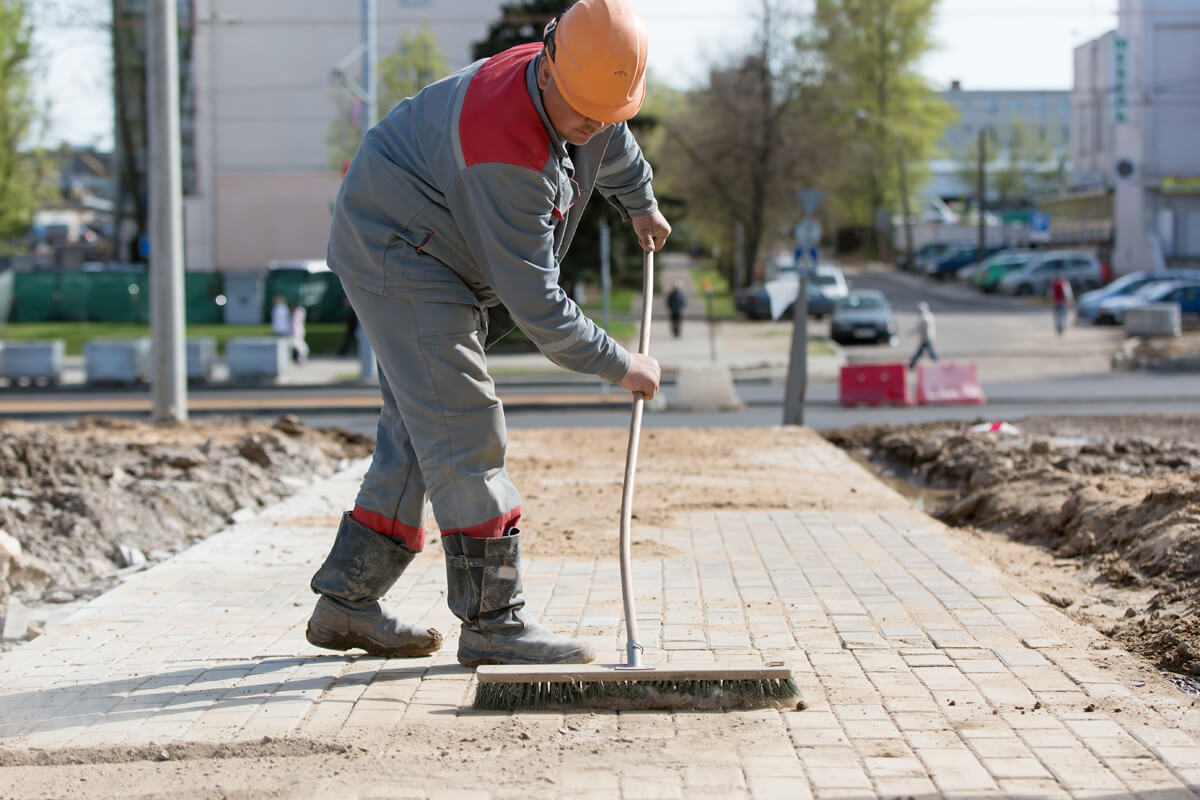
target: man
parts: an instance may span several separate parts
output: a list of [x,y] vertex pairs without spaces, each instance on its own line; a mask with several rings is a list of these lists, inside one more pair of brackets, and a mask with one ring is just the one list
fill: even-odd
[[938,358],[934,348],[935,330],[935,319],[927,302],[921,301],[918,306],[919,316],[914,332],[918,334],[920,341],[920,345],[910,360],[908,369],[914,369],[918,361],[923,354],[927,353],[932,361],[936,362]]
[[1054,326],[1058,336],[1062,336],[1068,326],[1069,318],[1069,312],[1074,303],[1073,291],[1070,282],[1062,273],[1061,268],[1055,270],[1055,277],[1051,286],[1051,296],[1053,307]]
[[285,298],[281,295],[274,296],[271,314],[272,333],[277,336],[291,339],[291,312],[288,304]]
[[424,545],[423,502],[428,492],[446,556],[448,607],[462,622],[457,659],[466,666],[494,663],[585,663],[594,657],[587,645],[545,630],[523,608],[520,550],[520,497],[505,471],[506,424],[483,351],[516,323],[550,360],[568,369],[598,375],[651,399],[659,389],[660,365],[649,356],[628,352],[586,317],[558,285],[560,259],[565,253],[593,188],[628,216],[644,249],[660,250],[672,229],[655,204],[649,168],[625,123],[643,103],[647,47],[645,26],[626,0],[580,0],[546,28],[543,43],[518,46],[463,69],[402,102],[368,133],[345,176],[334,211],[328,255],[377,357],[383,403],[375,453],[351,512],[344,515],[331,551],[311,582],[320,597],[308,626],[308,640],[317,646],[397,657],[426,655],[441,647],[441,633],[400,622],[377,603]]
[[667,301],[670,319],[672,334],[675,339],[681,337],[683,311],[686,304],[686,298],[679,283],[675,283],[668,294]]

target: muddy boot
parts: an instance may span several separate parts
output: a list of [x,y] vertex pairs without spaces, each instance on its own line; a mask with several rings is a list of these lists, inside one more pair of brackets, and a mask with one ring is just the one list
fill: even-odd
[[321,595],[306,629],[307,640],[315,646],[342,651],[357,647],[372,655],[387,657],[414,657],[427,655],[441,648],[442,636],[436,629],[422,629],[402,622],[380,606],[379,600],[397,580],[416,554],[401,543],[368,528],[345,513],[331,551],[311,582],[312,591]]
[[486,539],[468,537],[456,532],[441,539],[446,555],[448,604],[451,611],[463,622],[457,658],[463,666],[474,667],[486,664],[537,664],[586,663],[593,660],[594,655],[589,645],[549,632],[524,612],[520,571],[520,538],[518,529],[514,528],[502,537]]

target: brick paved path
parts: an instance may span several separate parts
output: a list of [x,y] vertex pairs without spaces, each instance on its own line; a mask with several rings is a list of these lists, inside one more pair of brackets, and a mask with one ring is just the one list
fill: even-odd
[[[919,513],[871,511],[872,480],[845,456],[816,439],[805,459],[864,488],[862,506],[840,512],[719,512],[692,514],[681,529],[639,530],[639,538],[659,538],[677,556],[638,563],[639,613],[649,658],[684,663],[751,657],[786,661],[797,671],[808,709],[724,715],[731,724],[719,743],[706,738],[716,718],[703,714],[522,714],[521,724],[550,736],[570,730],[608,737],[616,763],[600,750],[541,753],[557,765],[555,775],[531,793],[514,790],[511,777],[490,790],[465,771],[444,770],[435,781],[372,778],[373,797],[888,797],[892,796],[1191,797],[1200,780],[1199,719],[1189,700],[1124,654],[1087,648],[1101,638],[1019,588],[989,564],[972,559],[940,525]],[[406,661],[328,655],[307,645],[302,631],[313,600],[306,583],[330,543],[338,511],[352,499],[362,465],[356,467],[129,580],[35,641],[0,657],[0,748],[11,750],[182,742],[234,743],[297,738],[328,742],[378,742],[381,732],[420,731],[434,739],[453,726],[456,742],[496,728],[497,718],[468,710],[472,676],[453,661],[456,628],[445,606],[443,566],[437,552],[421,556],[387,599],[404,615],[452,634],[436,658]],[[552,627],[589,638],[605,661],[619,661],[623,648],[618,570],[615,563],[540,559],[527,565],[530,608]],[[314,796],[348,796],[348,775],[311,788]]]

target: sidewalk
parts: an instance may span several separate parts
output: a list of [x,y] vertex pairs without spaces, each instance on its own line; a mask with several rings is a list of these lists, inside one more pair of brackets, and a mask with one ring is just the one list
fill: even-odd
[[[911,507],[841,452],[812,433],[791,429],[786,469],[821,498],[821,510],[794,512],[717,510],[689,514],[671,528],[639,528],[639,538],[658,541],[665,555],[638,560],[639,615],[649,663],[707,663],[727,659],[783,660],[796,671],[806,709],[741,713],[478,713],[469,709],[473,674],[453,662],[458,630],[445,606],[443,565],[435,547],[416,561],[387,599],[402,616],[447,633],[445,648],[432,659],[399,660],[334,655],[309,647],[302,632],[313,600],[306,583],[328,547],[337,520],[328,511],[349,506],[363,468],[361,463],[143,573],[90,603],[41,637],[0,659],[0,796],[47,797],[52,766],[108,759],[112,769],[84,772],[71,796],[98,797],[157,791],[156,796],[216,796],[214,782],[236,797],[623,798],[994,797],[1185,798],[1200,784],[1200,712],[1169,684],[962,548],[955,535]],[[549,625],[591,641],[601,662],[616,663],[623,652],[619,574],[614,562],[563,557],[530,560],[526,574],[530,609]],[[232,784],[229,775],[254,768],[252,790]],[[54,749],[85,748],[55,760]]]

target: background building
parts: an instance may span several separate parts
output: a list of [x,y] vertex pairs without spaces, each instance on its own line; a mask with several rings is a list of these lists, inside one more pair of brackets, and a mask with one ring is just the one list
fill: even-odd
[[[362,3],[355,0],[183,0],[179,3],[184,187],[185,259],[188,270],[262,270],[271,259],[324,259],[331,209],[340,180],[340,171],[331,165],[330,124],[343,111],[348,94],[332,77],[339,64],[352,82],[361,82],[361,58],[353,55],[363,40]],[[499,0],[377,0],[377,60],[395,51],[403,34],[428,23],[451,70],[471,62],[471,47],[501,15]],[[138,30],[137,18],[144,16],[145,0],[118,0],[118,29]],[[118,126],[118,150],[127,145],[130,165],[144,164],[144,141],[122,142]],[[118,81],[118,92],[125,98],[138,98],[144,90],[139,80]],[[118,101],[117,105],[139,115],[140,103]],[[126,190],[125,206],[137,206]]]
[[1200,125],[1200,33],[1194,0],[1120,0],[1118,29],[1076,49],[1072,105],[1076,132],[1072,139],[1073,182],[1081,189],[1112,190],[1112,212],[1115,228],[1113,267],[1117,273],[1162,266],[1179,267],[1200,265],[1200,150],[1195,141]]

